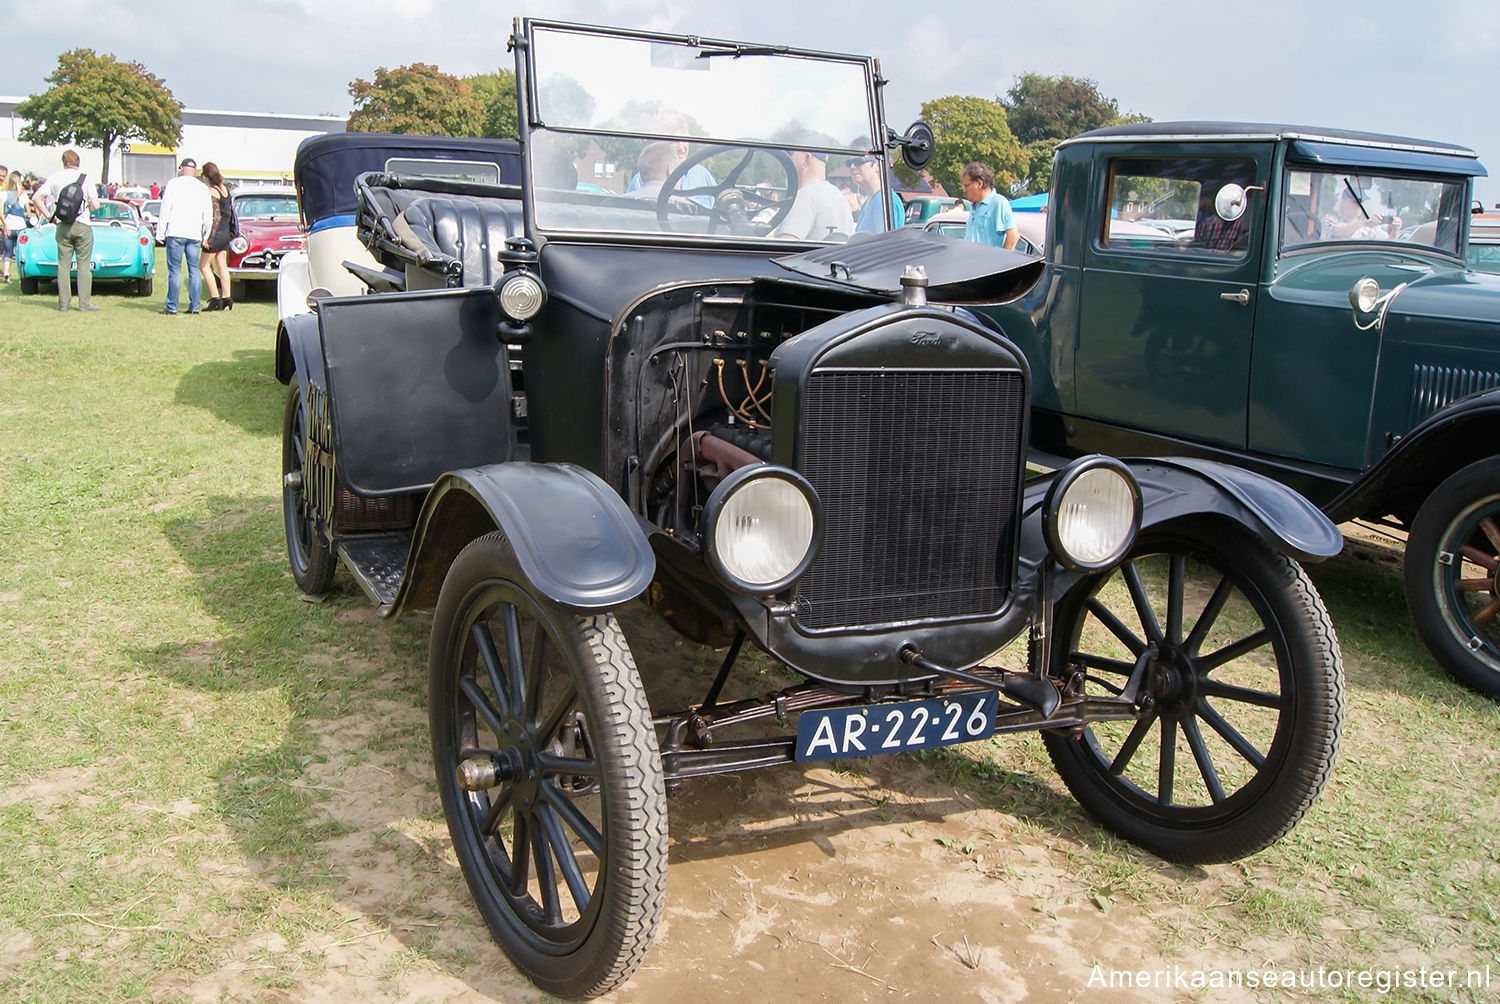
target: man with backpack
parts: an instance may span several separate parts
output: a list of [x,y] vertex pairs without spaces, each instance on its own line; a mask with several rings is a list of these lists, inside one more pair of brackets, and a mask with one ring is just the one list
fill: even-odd
[[79,311],[93,311],[98,309],[91,301],[91,258],[93,243],[93,233],[90,221],[90,211],[99,207],[99,200],[87,184],[85,175],[79,170],[80,159],[75,150],[69,149],[62,153],[63,169],[50,177],[38,191],[36,198],[43,214],[54,222],[56,235],[59,310],[68,311],[71,299],[70,271],[75,254],[77,262]]

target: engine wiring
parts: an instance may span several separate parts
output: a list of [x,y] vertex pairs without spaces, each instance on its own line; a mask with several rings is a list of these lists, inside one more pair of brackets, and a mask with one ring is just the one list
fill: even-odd
[[[734,418],[755,430],[766,430],[770,428],[771,419],[764,407],[764,402],[770,399],[769,389],[763,398],[758,395],[768,373],[768,363],[762,359],[759,379],[751,386],[747,360],[737,360],[747,389],[747,396],[737,404],[730,399],[724,380],[725,359],[718,357],[713,360],[721,399]],[[756,419],[757,412],[761,419]]]

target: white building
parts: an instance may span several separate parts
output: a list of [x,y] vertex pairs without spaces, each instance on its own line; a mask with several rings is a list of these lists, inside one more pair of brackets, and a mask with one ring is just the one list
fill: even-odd
[[[294,115],[184,109],[182,116],[182,140],[175,149],[138,142],[116,145],[112,151],[108,174],[110,182],[147,184],[166,181],[177,174],[177,161],[190,155],[200,164],[212,160],[229,181],[290,181],[295,152],[303,138],[346,129],[346,119],[334,116]],[[0,165],[45,177],[59,169],[63,146],[39,147],[24,143],[18,137],[27,122],[14,113],[22,97],[0,96]],[[78,147],[83,171],[92,177],[101,178],[101,150]]]

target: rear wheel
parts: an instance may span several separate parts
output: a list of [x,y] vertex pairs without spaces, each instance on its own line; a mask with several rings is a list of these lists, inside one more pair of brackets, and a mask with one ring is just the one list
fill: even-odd
[[1078,738],[1048,733],[1044,742],[1065,784],[1089,812],[1120,835],[1169,860],[1195,864],[1231,860],[1259,851],[1287,833],[1311,806],[1329,777],[1336,755],[1344,712],[1341,660],[1335,633],[1320,597],[1300,566],[1240,531],[1203,522],[1143,534],[1126,562],[1111,573],[1082,582],[1061,600],[1056,617],[1055,673],[1075,679],[1082,672],[1085,688],[1118,695],[1140,667],[1137,720],[1090,724]]
[[39,280],[35,277],[30,277],[22,276],[20,280],[20,290],[23,295],[34,295],[38,293],[39,289]]
[[150,277],[141,277],[136,280],[136,294],[140,297],[148,297],[152,295],[153,289],[153,279]]
[[1490,458],[1465,467],[1441,483],[1425,501],[1412,522],[1405,551],[1404,578],[1408,601],[1419,636],[1445,670],[1463,685],[1492,698],[1500,698],[1500,461]]
[[300,381],[294,378],[290,383],[284,411],[283,432],[283,517],[290,570],[299,588],[308,595],[320,595],[328,590],[336,569],[337,559],[321,532],[305,489],[305,480],[315,475],[308,467],[305,453],[307,444]]
[[600,995],[627,981],[646,955],[662,913],[667,859],[665,784],[650,711],[626,640],[611,615],[577,616],[530,591],[506,538],[494,532],[467,545],[445,579],[434,617],[430,651],[430,723],[437,780],[454,847],[469,888],[494,937],[517,967],[546,991],[573,998]]

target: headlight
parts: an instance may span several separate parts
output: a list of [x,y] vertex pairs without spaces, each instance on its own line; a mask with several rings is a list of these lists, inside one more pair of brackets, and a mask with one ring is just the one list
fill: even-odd
[[248,241],[243,235],[233,237],[229,243],[228,249],[238,255],[242,255],[247,251],[249,246]]
[[500,280],[497,295],[501,309],[513,322],[525,322],[537,314],[546,301],[546,288],[537,276],[525,269],[519,269],[508,273]]
[[1380,288],[1378,282],[1372,278],[1364,277],[1357,281],[1350,290],[1350,301],[1355,310],[1362,313],[1369,313],[1375,310],[1380,301]]
[[1048,490],[1043,509],[1043,529],[1050,550],[1064,566],[1077,571],[1092,571],[1110,567],[1124,558],[1139,531],[1142,511],[1141,491],[1124,463],[1105,457],[1093,456],[1081,459],[1063,471]]
[[790,469],[758,464],[741,468],[722,481],[710,496],[703,511],[705,553],[712,568],[731,586],[752,594],[771,594],[790,584],[805,571],[813,559],[821,529],[820,509],[815,491],[807,481]]

